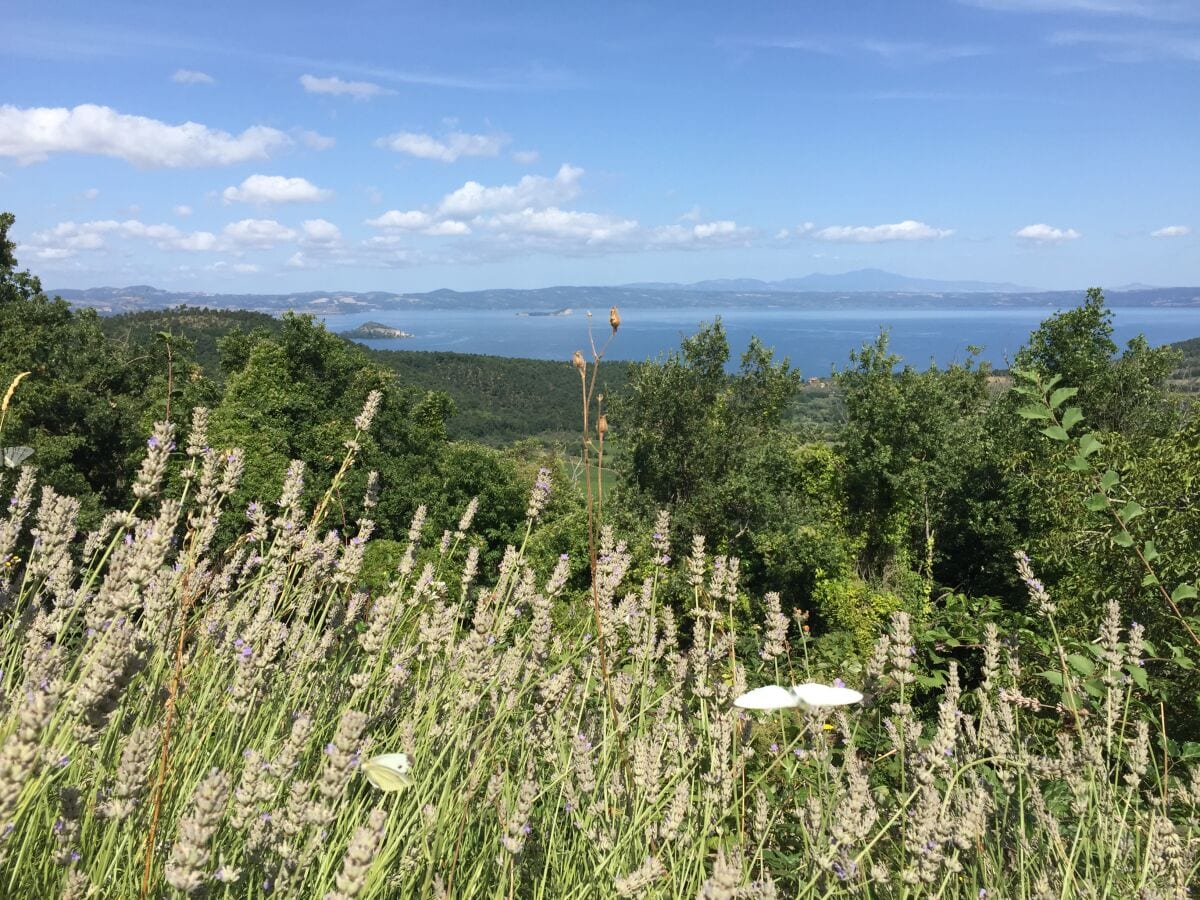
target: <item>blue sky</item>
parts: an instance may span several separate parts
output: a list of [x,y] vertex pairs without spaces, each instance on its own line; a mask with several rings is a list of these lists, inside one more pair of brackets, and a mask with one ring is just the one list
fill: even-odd
[[0,207],[17,213],[18,257],[52,288],[140,283],[217,292],[328,289],[411,291],[758,277],[773,279],[873,266],[924,277],[1010,281],[1044,288],[1200,284],[1200,0],[794,0],[784,3],[234,3],[16,2],[7,3],[0,40]]

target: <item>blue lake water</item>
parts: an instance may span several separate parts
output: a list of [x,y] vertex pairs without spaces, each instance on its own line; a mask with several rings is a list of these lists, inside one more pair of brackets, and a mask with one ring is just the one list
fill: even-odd
[[[734,309],[694,308],[622,310],[622,328],[605,355],[609,359],[646,360],[678,348],[681,338],[696,331],[700,323],[722,317],[734,356],[742,352],[753,335],[775,349],[777,359],[785,356],[806,375],[826,375],[832,367],[845,368],[849,352],[874,339],[882,328],[889,329],[891,350],[918,367],[964,360],[969,344],[984,347],[981,358],[1003,367],[1028,336],[1052,311],[1045,308],[907,309]],[[569,360],[574,350],[588,348],[587,320],[582,310],[568,316],[520,316],[509,310],[401,310],[325,316],[324,321],[332,331],[350,330],[366,321],[376,321],[414,333],[414,338],[364,341],[369,346],[382,349],[438,350],[517,357]],[[1120,346],[1140,332],[1153,345],[1200,336],[1200,308],[1117,307],[1113,309],[1114,338]],[[596,310],[592,320],[598,346],[609,334],[606,310]]]

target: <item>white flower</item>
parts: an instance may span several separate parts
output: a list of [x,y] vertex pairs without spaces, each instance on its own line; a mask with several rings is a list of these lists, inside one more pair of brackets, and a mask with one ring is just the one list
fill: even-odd
[[827,707],[848,705],[859,702],[864,698],[860,692],[842,686],[831,686],[810,682],[788,688],[777,685],[769,685],[754,689],[737,697],[733,702],[735,706],[746,709],[768,710],[783,709],[803,706],[812,707]]
[[362,769],[368,780],[376,787],[385,792],[399,791],[412,785],[414,780],[410,774],[411,764],[409,756],[404,753],[388,753],[375,756],[363,763]]

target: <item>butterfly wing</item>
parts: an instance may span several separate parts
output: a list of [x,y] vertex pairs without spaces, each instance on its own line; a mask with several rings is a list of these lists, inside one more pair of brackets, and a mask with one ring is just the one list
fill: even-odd
[[3,462],[4,466],[12,468],[17,466],[31,455],[33,454],[33,448],[25,446],[3,448]]
[[363,763],[363,771],[368,780],[377,788],[386,792],[398,791],[412,786],[413,779],[410,773],[411,763],[406,753],[391,753],[376,756]]
[[734,705],[744,709],[769,710],[788,708],[798,706],[798,701],[791,691],[786,688],[776,685],[767,685],[750,691],[741,695],[734,700]]
[[792,687],[791,692],[799,702],[811,707],[829,707],[849,705],[863,701],[863,694],[850,688],[829,686],[823,684],[810,682]]

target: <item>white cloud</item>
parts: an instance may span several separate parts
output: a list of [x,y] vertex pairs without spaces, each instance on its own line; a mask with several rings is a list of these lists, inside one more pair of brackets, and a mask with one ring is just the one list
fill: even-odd
[[199,71],[181,68],[172,73],[171,80],[174,82],[184,84],[203,84],[210,85],[215,83],[215,79],[209,74]]
[[192,207],[188,205],[183,204],[172,207],[174,214],[179,217],[187,217],[192,215],[193,211]]
[[467,218],[487,212],[517,211],[527,208],[545,208],[574,198],[579,192],[579,181],[584,173],[583,169],[563,164],[553,178],[529,175],[522,177],[517,184],[488,187],[474,181],[468,181],[460,188],[444,197],[438,207],[439,214],[446,217]]
[[1191,234],[1191,228],[1185,225],[1170,225],[1151,232],[1150,236],[1154,238],[1162,238],[1183,237]]
[[702,222],[690,226],[678,225],[660,226],[650,230],[646,236],[645,245],[649,247],[687,249],[744,244],[753,234],[753,230],[730,220]]
[[238,246],[261,248],[270,248],[279,243],[294,240],[297,232],[272,219],[244,219],[224,226],[223,233],[229,241]]
[[595,213],[565,210],[553,206],[542,210],[526,209],[516,212],[498,214],[489,220],[488,225],[497,231],[507,234],[524,234],[596,244],[613,242],[633,234],[639,227],[637,220],[618,218]]
[[308,93],[331,95],[348,95],[357,100],[363,100],[375,96],[392,93],[392,92],[375,83],[363,81],[346,81],[335,76],[320,78],[307,73],[300,77],[299,82]]
[[754,39],[737,42],[753,47],[799,51],[827,56],[847,56],[870,55],[891,64],[908,64],[925,65],[973,58],[989,54],[990,48],[978,45],[952,44],[939,44],[920,41],[900,41],[871,38],[809,37],[793,39],[772,37],[765,39]]
[[90,201],[97,199],[100,195],[100,189],[93,187],[82,192],[83,199]]
[[375,218],[366,220],[366,224],[389,231],[418,232],[434,236],[444,236],[471,234],[471,228],[464,222],[453,219],[436,220],[426,212],[419,210],[402,211],[398,210],[390,210]]
[[20,108],[9,105],[0,106],[0,156],[15,157],[22,165],[45,160],[51,153],[68,152],[95,154],[119,158],[143,168],[171,168],[225,165],[266,158],[274,151],[291,143],[286,134],[274,128],[254,125],[236,136],[192,122],[174,126],[155,119],[119,113],[110,107],[85,104],[72,108]]
[[1038,244],[1056,244],[1077,239],[1081,237],[1080,233],[1071,228],[1063,229],[1042,223],[1025,226],[1014,233],[1015,237]]
[[72,221],[59,223],[52,228],[33,234],[31,243],[36,257],[42,259],[62,259],[70,257],[81,251],[97,251],[108,248],[107,238],[112,237],[149,240],[162,250],[189,251],[208,251],[216,246],[216,236],[207,231],[185,232],[168,223],[147,224],[135,219],[123,220],[96,220],[80,223]]
[[325,244],[335,242],[341,239],[341,233],[337,226],[325,219],[313,219],[302,222],[302,230],[305,238],[308,242]]
[[242,202],[264,205],[294,202],[317,202],[330,199],[333,195],[332,191],[319,188],[302,177],[271,176],[256,174],[248,177],[237,187],[227,187],[222,194],[225,203]]
[[423,159],[453,162],[462,157],[496,157],[511,138],[502,134],[489,135],[452,132],[441,139],[423,133],[399,132],[380,139],[376,145]]
[[820,240],[838,242],[863,243],[874,243],[896,241],[908,241],[929,240],[947,238],[954,233],[952,229],[939,229],[915,220],[905,220],[899,223],[868,226],[828,226],[811,232],[812,236]]
[[319,151],[330,149],[336,145],[336,139],[332,137],[323,135],[317,132],[303,129],[298,129],[295,133],[301,142],[311,149]]
[[471,233],[470,227],[464,222],[453,220],[444,220],[424,229],[423,233],[434,236],[447,236],[466,235]]
[[428,227],[432,221],[431,217],[426,213],[418,210],[403,211],[392,209],[373,219],[366,220],[366,224],[380,228],[414,231]]
[[1178,33],[1144,32],[1132,33],[1068,31],[1061,31],[1051,36],[1050,43],[1060,46],[1089,46],[1095,48],[1096,55],[1104,61],[1119,63],[1158,63],[1170,58],[1193,62],[1200,62],[1200,38]]
[[540,153],[535,150],[519,150],[513,152],[512,159],[516,162],[522,165],[531,165],[537,163],[540,158]]
[[1193,0],[959,0],[970,5],[1007,12],[1050,13],[1074,12],[1148,19],[1174,21],[1194,20],[1200,16]]

